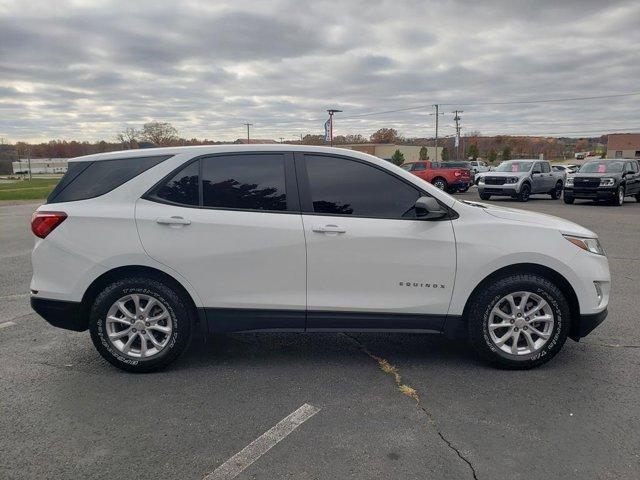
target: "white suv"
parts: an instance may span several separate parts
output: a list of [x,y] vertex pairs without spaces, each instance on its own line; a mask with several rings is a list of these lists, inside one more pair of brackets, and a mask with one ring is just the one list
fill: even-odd
[[68,171],[43,206],[34,213],[32,229],[37,238],[32,256],[31,302],[33,309],[54,326],[80,331],[89,329],[96,348],[109,362],[125,370],[141,372],[156,369],[174,360],[195,334],[260,330],[299,332],[355,331],[437,332],[452,338],[468,338],[480,355],[502,368],[528,368],[544,363],[558,352],[568,337],[578,341],[606,317],[610,285],[608,262],[594,232],[559,218],[470,202],[461,202],[393,164],[359,152],[328,148],[282,145],[229,146],[225,145],[137,150],[100,154],[70,160]]

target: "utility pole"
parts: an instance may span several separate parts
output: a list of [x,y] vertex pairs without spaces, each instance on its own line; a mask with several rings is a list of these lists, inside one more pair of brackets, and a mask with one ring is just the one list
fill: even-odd
[[283,143],[284,137],[279,137],[281,145]]
[[444,113],[440,113],[439,110],[439,104],[434,104],[435,110],[435,161],[440,161],[438,158],[438,131],[439,119],[439,115],[444,115]]
[[328,109],[327,112],[329,113],[330,117],[329,119],[330,123],[330,146],[333,146],[333,122],[332,118],[334,113],[341,113],[342,111],[343,110],[332,109]]
[[246,125],[247,129],[247,144],[250,144],[250,126],[254,125],[250,123],[246,123],[243,125]]
[[456,160],[460,161],[460,132],[461,128],[459,123],[461,119],[460,115],[459,114],[464,112],[461,110],[455,110],[451,113],[454,113],[454,119],[456,126]]

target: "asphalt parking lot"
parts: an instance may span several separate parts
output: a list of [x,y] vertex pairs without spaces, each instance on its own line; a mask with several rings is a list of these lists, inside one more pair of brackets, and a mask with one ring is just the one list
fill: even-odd
[[[391,334],[233,334],[194,342],[189,352],[165,371],[144,375],[125,374],[108,365],[95,351],[87,333],[74,333],[52,328],[30,310],[27,296],[30,274],[29,253],[33,242],[28,223],[35,204],[0,207],[0,478],[202,479],[305,403],[314,406],[316,412],[245,469],[237,478],[321,478],[486,479],[595,478],[638,479],[640,475],[640,330],[636,304],[640,294],[640,205],[629,198],[622,208],[580,203],[569,205],[540,196],[525,204],[502,199],[494,203],[565,217],[597,232],[608,254],[614,282],[609,316],[604,324],[580,343],[570,341],[553,361],[536,370],[519,372],[495,370],[481,363],[466,345],[427,335]],[[474,189],[458,197],[479,200]]]

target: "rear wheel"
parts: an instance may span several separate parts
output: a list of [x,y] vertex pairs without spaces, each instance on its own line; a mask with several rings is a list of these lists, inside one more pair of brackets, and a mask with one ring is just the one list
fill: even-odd
[[437,188],[441,190],[445,190],[446,189],[448,185],[445,179],[438,177],[433,180],[433,185],[437,187]]
[[553,190],[550,193],[551,199],[555,200],[559,198],[562,195],[563,185],[561,181],[558,181],[555,186]]
[[568,303],[559,288],[544,277],[528,274],[506,276],[481,291],[471,302],[469,309],[468,328],[470,341],[482,358],[499,367],[510,369],[528,369],[545,363],[559,352],[566,340],[570,325],[570,315]]
[[528,183],[524,183],[522,186],[518,195],[518,200],[522,202],[526,202],[528,201],[530,197],[531,189]]
[[469,185],[462,187],[458,187],[457,191],[461,193],[463,193],[469,190]]
[[90,331],[92,340],[99,353],[108,361],[120,369],[132,372],[149,372],[164,367],[176,359],[189,343],[192,325],[192,313],[187,300],[173,288],[154,278],[140,277],[128,277],[108,285],[98,296],[94,302],[90,316]]

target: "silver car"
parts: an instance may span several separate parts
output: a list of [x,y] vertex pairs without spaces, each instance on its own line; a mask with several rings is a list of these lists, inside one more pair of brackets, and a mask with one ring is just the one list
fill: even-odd
[[564,185],[566,176],[564,172],[553,171],[548,161],[532,159],[528,160],[511,160],[502,162],[494,171],[483,174],[478,180],[478,190],[481,199],[488,200],[493,196],[507,196],[527,202],[531,194],[549,194],[553,200],[560,198]]

